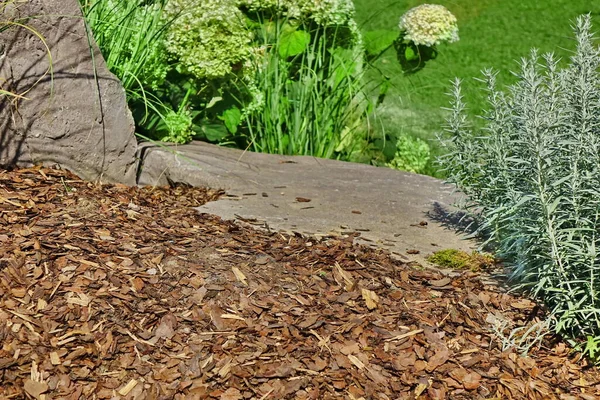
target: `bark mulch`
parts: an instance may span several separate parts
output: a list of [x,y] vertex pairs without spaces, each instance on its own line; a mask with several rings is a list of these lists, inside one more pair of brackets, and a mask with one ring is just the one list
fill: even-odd
[[[508,331],[537,321],[533,302],[504,293],[484,275],[466,271],[455,278],[392,260],[386,253],[351,244],[352,238],[310,238],[256,230],[196,212],[191,208],[218,197],[220,193],[199,188],[135,188],[87,183],[64,171],[34,168],[0,172],[0,399],[413,399],[547,399],[600,399],[600,374],[561,342],[548,338],[533,347],[529,357],[522,357],[515,349],[503,351],[502,342],[492,329]],[[512,342],[526,341],[517,335]]]

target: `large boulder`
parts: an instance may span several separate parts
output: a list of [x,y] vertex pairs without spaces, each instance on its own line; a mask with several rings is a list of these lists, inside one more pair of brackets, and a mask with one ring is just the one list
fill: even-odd
[[[132,185],[136,183],[136,156],[137,146],[134,134],[134,123],[126,102],[124,90],[120,82],[108,69],[93,38],[87,34],[78,0],[31,0],[4,4],[3,25],[9,27],[0,33],[0,89],[23,95],[27,99],[20,99],[10,95],[0,95],[0,165],[59,165],[74,172],[85,179],[124,183]],[[6,20],[19,22],[27,26],[6,25]]]

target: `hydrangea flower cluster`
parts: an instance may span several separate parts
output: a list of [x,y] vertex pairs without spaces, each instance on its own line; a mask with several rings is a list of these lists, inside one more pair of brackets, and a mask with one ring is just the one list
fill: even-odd
[[164,15],[167,21],[174,20],[169,26],[165,42],[166,49],[178,60],[181,72],[188,73],[200,79],[216,79],[224,77],[231,73],[234,65],[242,63],[248,55],[250,50],[251,33],[247,30],[244,21],[244,16],[233,0],[205,0],[199,5],[189,0],[170,0],[167,4]]
[[307,18],[312,20],[319,25],[344,25],[353,19],[355,10],[353,0],[239,0],[238,5],[252,11],[271,10],[280,12],[285,16],[292,19]]
[[459,40],[457,21],[456,17],[447,9],[443,5],[424,4],[413,8],[408,11],[401,17],[399,25],[400,30],[404,32],[404,38],[412,42],[417,45],[422,45],[431,47],[444,42],[454,42]]
[[[353,0],[237,0],[237,4],[240,9],[252,12],[261,12],[268,11],[285,18],[300,20],[309,20],[321,26],[347,27],[354,59],[356,63],[357,75],[362,67],[362,58],[364,54],[362,35],[354,18],[355,10]],[[264,95],[254,80],[256,72],[263,71],[268,68],[269,58],[267,47],[263,46],[251,48],[248,56],[243,65],[245,73],[242,77],[248,94],[252,100],[243,108],[243,117],[259,111],[264,107],[265,101]]]
[[[165,48],[178,63],[177,67],[181,72],[189,74],[201,79],[217,79],[225,77],[232,72],[235,65],[244,65],[251,56],[252,50],[251,45],[252,35],[245,22],[244,15],[240,8],[252,11],[272,10],[280,13],[289,18],[307,18],[320,25],[341,25],[354,26],[354,5],[352,0],[203,0],[199,6],[194,0],[169,0],[163,14],[165,21],[174,21],[169,23],[165,41]],[[360,40],[360,35],[352,32],[352,36]]]
[[353,19],[355,11],[353,0],[303,0],[298,2],[300,7],[302,14],[307,15],[319,25],[344,25]]

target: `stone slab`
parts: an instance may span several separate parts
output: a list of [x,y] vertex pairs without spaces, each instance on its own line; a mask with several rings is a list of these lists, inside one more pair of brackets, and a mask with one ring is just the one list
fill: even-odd
[[455,248],[469,251],[477,245],[444,224],[449,221],[446,213],[456,199],[451,186],[431,177],[366,165],[302,156],[284,156],[252,153],[199,142],[166,148],[146,146],[143,151],[143,164],[139,183],[143,185],[160,185],[180,183],[226,190],[227,196],[198,208],[199,212],[214,214],[226,219],[245,221],[264,228],[312,235],[345,234],[357,231],[360,235],[355,241],[388,249],[400,259],[422,262],[426,255],[445,248]]

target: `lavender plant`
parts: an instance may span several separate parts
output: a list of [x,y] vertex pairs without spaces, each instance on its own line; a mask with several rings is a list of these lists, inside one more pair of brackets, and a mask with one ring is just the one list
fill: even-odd
[[452,92],[453,101],[446,128],[451,138],[443,142],[450,153],[441,159],[450,181],[466,194],[471,202],[466,208],[478,214],[502,258],[511,267],[511,279],[515,286],[545,303],[553,320],[552,327],[554,332],[568,338],[592,357],[600,340],[600,77],[600,50],[591,31],[591,19],[588,14],[578,18],[574,27],[577,47],[567,67],[559,69],[559,60],[552,54],[539,55],[534,49],[529,58],[521,59],[518,81],[505,92],[497,89],[494,71],[486,70],[483,74],[490,109],[482,116],[486,127],[477,130],[467,120],[459,79],[455,81]]

